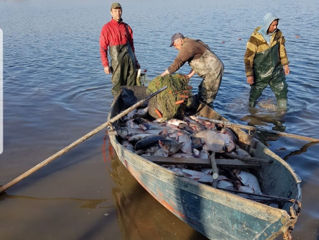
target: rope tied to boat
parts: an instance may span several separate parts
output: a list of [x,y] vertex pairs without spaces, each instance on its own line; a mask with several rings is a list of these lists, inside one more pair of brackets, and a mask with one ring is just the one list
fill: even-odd
[[292,234],[291,236],[293,229],[294,231],[295,225],[296,224],[299,214],[300,216],[301,208],[301,202],[297,200],[294,199],[293,201],[293,205],[290,207],[289,212],[291,217],[291,221],[290,224],[287,229],[286,232],[283,233],[283,240],[292,240]]

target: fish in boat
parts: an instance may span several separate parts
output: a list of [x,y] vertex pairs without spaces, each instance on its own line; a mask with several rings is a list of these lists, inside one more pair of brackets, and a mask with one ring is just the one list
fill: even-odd
[[150,135],[152,136],[148,136],[136,142],[135,147],[136,150],[143,149],[143,148],[145,149],[152,146],[156,144],[161,140],[165,140],[166,138],[164,136],[158,135]]
[[[177,217],[205,236],[210,239],[231,239],[235,240],[246,239],[275,239],[281,236],[288,238],[299,216],[301,208],[301,180],[288,163],[274,153],[256,138],[237,128],[232,128],[238,137],[236,145],[248,153],[247,157],[239,157],[235,160],[236,154],[230,158],[225,158],[226,153],[216,153],[216,163],[221,173],[231,172],[239,167],[256,176],[262,194],[258,193],[243,192],[231,187],[229,183],[225,186],[227,179],[223,178],[225,188],[220,185],[216,187],[209,183],[203,183],[189,177],[190,171],[186,174],[176,173],[167,166],[173,165],[178,166],[191,166],[187,169],[195,170],[201,166],[209,167],[211,163],[209,159],[203,159],[194,157],[177,159],[172,156],[164,157],[139,155],[136,151],[125,147],[121,138],[116,132],[121,126],[120,120],[113,123],[109,131],[110,141],[119,159],[132,175],[152,196]],[[201,104],[194,115],[217,120],[228,121],[207,105]],[[112,104],[108,119],[112,118],[124,110],[120,95],[118,95]],[[137,99],[142,99],[147,96],[145,86],[132,88]]]
[[169,156],[178,152],[182,147],[182,143],[180,143],[174,140],[170,139],[163,139],[158,141],[159,145],[167,154]]
[[232,142],[230,137],[226,134],[221,133],[211,130],[205,130],[199,132],[194,135],[194,137],[202,139],[205,143],[205,144],[204,148],[208,151],[220,152],[224,152],[226,148],[228,152],[235,148],[235,144]]

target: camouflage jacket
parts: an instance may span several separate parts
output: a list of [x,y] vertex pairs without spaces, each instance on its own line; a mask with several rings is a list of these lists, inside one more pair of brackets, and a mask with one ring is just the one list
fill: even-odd
[[280,61],[282,65],[287,65],[288,63],[288,59],[285,47],[285,41],[284,37],[282,33],[279,29],[273,34],[272,35],[270,40],[270,44],[268,44],[266,40],[265,40],[260,32],[259,33],[260,27],[257,27],[252,34],[250,38],[247,43],[244,59],[245,66],[246,76],[253,76],[254,74],[253,68],[254,60],[256,53],[261,53],[274,46],[278,43],[279,43],[279,51]]

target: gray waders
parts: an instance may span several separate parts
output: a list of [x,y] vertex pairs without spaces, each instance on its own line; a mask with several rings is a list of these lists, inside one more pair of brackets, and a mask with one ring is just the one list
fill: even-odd
[[135,56],[129,44],[124,44],[126,45],[110,46],[109,53],[111,57],[112,75],[112,82],[113,86],[112,91],[113,97],[120,92],[122,86],[133,86],[137,85],[136,81],[137,73],[137,68]]
[[221,83],[222,78],[224,69],[224,66],[222,62],[212,51],[207,49],[200,58],[190,61],[190,65],[193,70],[203,79],[198,88],[198,95],[200,100],[208,104],[213,102],[216,96]]
[[258,99],[261,95],[264,89],[269,85],[275,96],[277,100],[277,105],[279,110],[287,110],[287,98],[288,86],[286,82],[283,67],[281,64],[279,54],[279,42],[275,46],[255,55],[253,68],[254,70],[254,83],[251,87],[249,101],[249,107],[255,107]]

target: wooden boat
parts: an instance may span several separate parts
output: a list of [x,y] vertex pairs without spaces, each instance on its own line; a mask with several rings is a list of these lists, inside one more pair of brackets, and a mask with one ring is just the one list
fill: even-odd
[[[267,165],[261,162],[258,172],[258,178],[264,195],[283,202],[280,208],[274,207],[248,199],[236,194],[216,188],[176,174],[172,171],[137,154],[127,149],[119,142],[116,130],[117,121],[109,131],[110,141],[121,162],[141,185],[158,201],[166,208],[179,218],[210,239],[246,239],[274,239],[280,236],[288,237],[296,222],[300,211],[301,191],[300,185],[301,181],[290,166],[258,140],[238,128],[232,128],[238,135],[241,147],[248,151],[257,159],[269,160]],[[211,119],[226,120],[214,110],[206,105],[201,105],[196,114]],[[123,110],[121,98],[117,97],[113,103],[108,118],[112,118]],[[142,87],[134,91],[136,98],[141,99],[146,96],[145,88]]]

